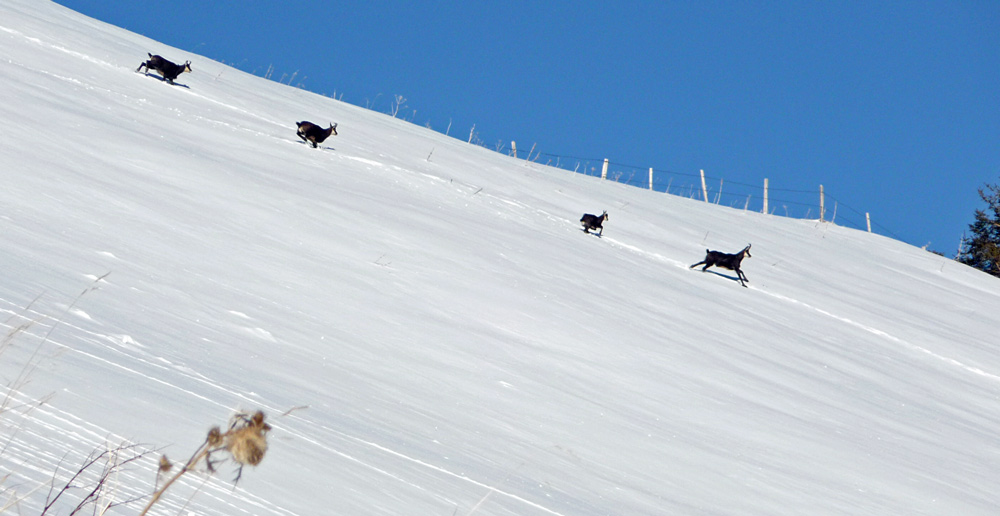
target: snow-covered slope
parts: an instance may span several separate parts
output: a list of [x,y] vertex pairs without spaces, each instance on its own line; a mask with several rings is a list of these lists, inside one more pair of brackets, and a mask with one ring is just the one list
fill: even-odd
[[[25,420],[6,413],[0,471],[21,495],[48,481],[59,462],[76,464],[96,446],[129,438],[183,459],[234,409],[264,409],[274,428],[267,457],[233,488],[227,469],[203,485],[195,476],[161,502],[159,514],[406,515],[997,514],[1000,473],[1000,281],[892,239],[813,221],[777,218],[623,186],[507,157],[386,116],[265,80],[93,20],[43,0],[7,0],[0,4],[0,267],[0,305],[6,330],[28,323],[1,357],[0,374],[7,385],[40,342],[44,358],[19,397],[55,395]],[[730,271],[703,273],[687,269],[710,248],[733,252],[749,243],[754,255],[743,263],[750,288],[741,288]],[[174,87],[133,72],[148,52],[193,65]],[[336,122],[340,133],[316,150],[295,138],[295,121]],[[156,469],[151,459],[120,479],[125,493],[150,492]],[[582,233],[577,219],[605,209],[610,213],[603,239]],[[37,513],[47,495],[44,487],[21,503],[22,514]]]

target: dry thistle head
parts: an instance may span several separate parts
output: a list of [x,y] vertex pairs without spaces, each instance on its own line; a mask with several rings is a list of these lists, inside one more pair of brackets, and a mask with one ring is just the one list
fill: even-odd
[[221,434],[220,428],[217,426],[210,429],[207,437],[207,441],[209,448],[216,448],[223,444],[223,438]]
[[169,459],[165,455],[161,455],[159,462],[158,471],[160,474],[168,472],[172,469],[173,465]]
[[262,411],[258,411],[248,420],[244,415],[234,424],[232,429],[225,436],[225,445],[234,460],[241,465],[248,465],[257,466],[262,460],[268,448],[266,436],[271,427],[264,422],[264,415]]

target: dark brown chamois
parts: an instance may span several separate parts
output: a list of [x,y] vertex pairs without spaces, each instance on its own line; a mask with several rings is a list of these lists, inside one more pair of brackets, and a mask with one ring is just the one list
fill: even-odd
[[601,236],[603,231],[603,222],[609,219],[607,212],[605,211],[599,216],[591,214],[584,214],[580,220],[580,221],[583,226],[583,231],[588,233],[592,230],[598,230],[598,236]]
[[751,245],[748,244],[743,250],[737,253],[733,254],[724,253],[716,251],[706,250],[706,256],[704,260],[690,266],[692,268],[704,264],[702,271],[705,271],[708,267],[713,266],[721,267],[735,271],[742,286],[746,287],[744,281],[749,281],[740,268],[741,263],[744,257],[751,257],[750,251]]
[[179,65],[167,60],[160,56],[147,53],[150,59],[140,64],[136,71],[137,72],[145,67],[147,76],[150,70],[155,70],[162,76],[161,79],[171,84],[181,73],[192,72],[189,60],[183,65]]
[[311,143],[313,148],[317,148],[319,144],[325,141],[331,135],[337,136],[336,124],[331,123],[330,127],[325,129],[313,123],[306,121],[302,122],[296,122],[298,128],[297,135],[307,143]]

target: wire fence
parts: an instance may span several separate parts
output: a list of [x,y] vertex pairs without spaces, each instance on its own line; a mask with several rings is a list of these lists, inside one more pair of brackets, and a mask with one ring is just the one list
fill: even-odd
[[[607,160],[608,166],[605,171],[605,158],[589,158],[538,152],[528,155],[525,159],[535,162],[590,176],[601,177],[604,173],[606,179],[635,187],[702,200],[729,207],[763,212],[766,193],[768,214],[794,218],[819,219],[865,231],[873,231],[902,240],[888,228],[870,219],[869,214],[844,203],[818,186],[812,190],[775,187],[771,184],[766,187],[764,181],[757,185],[725,180],[724,178],[705,175],[705,190],[702,189],[702,174],[678,172],[668,168],[644,167]],[[515,146],[507,154],[517,157]]]
[[[814,189],[782,188],[767,184],[766,178],[759,185],[732,181],[727,182],[721,177],[675,171],[665,167],[646,167],[614,162],[604,158],[591,158],[540,152],[533,146],[522,159],[586,175],[599,177],[636,187],[705,201],[734,208],[757,211],[792,218],[824,220],[839,225],[871,232],[875,229],[881,234],[903,241],[901,237],[885,226],[870,219],[870,214],[853,207],[824,191],[821,184]],[[508,149],[503,139],[492,146],[481,140],[474,124],[468,134],[468,142],[519,159],[515,140]],[[395,118],[405,99],[397,94],[395,104],[388,114]],[[450,134],[450,122],[445,134]]]

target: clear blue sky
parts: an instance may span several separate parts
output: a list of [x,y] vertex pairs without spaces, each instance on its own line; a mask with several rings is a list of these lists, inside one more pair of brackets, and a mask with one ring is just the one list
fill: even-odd
[[[827,219],[837,202],[837,223],[862,228],[865,212],[871,212],[875,231],[952,256],[981,202],[976,189],[1000,181],[1000,1],[731,1],[357,2],[58,0],[61,4],[98,19],[261,76],[273,68],[272,78],[387,113],[394,94],[407,98],[401,116],[466,140],[474,124],[479,139],[492,149],[516,139],[521,155],[535,143],[542,163],[561,155],[560,164],[574,168],[578,158],[610,159],[622,173],[645,177],[648,166],[662,172],[676,194],[703,168],[713,189],[723,179],[721,203],[743,207],[749,194],[759,210],[760,186],[769,177],[773,210],[804,217],[821,183],[827,194]],[[143,56],[152,49],[136,49],[137,66]]]

